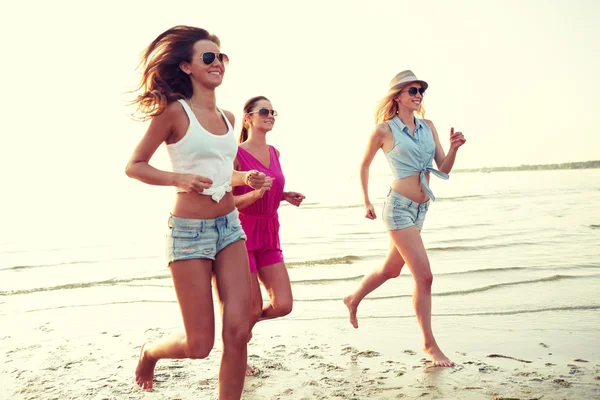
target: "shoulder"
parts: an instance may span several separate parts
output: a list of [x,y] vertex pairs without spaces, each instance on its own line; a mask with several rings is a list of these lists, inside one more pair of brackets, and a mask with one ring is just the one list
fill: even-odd
[[153,118],[169,118],[186,117],[186,113],[182,105],[179,101],[174,101],[169,103],[162,113]]
[[376,125],[372,133],[371,137],[374,139],[382,140],[392,134],[392,130],[387,122],[383,122]]
[[151,123],[153,125],[178,127],[177,126],[187,126],[188,122],[188,118],[186,113],[182,106],[179,102],[175,101],[167,105],[165,109],[159,114],[153,117]]
[[227,110],[222,110],[225,115],[233,127],[235,124],[235,117],[233,113]]
[[280,154],[279,150],[277,150],[274,146],[270,145],[268,146],[273,149],[275,152],[277,156],[278,159],[280,156]]
[[424,119],[421,121],[425,122],[428,127],[433,131],[435,131],[435,127],[432,121],[427,119]]
[[247,142],[243,142],[238,145],[238,155],[239,153],[239,149],[242,149],[247,151]]

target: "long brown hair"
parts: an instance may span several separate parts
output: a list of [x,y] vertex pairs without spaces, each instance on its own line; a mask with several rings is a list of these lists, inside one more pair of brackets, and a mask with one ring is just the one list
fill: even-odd
[[263,96],[255,96],[246,101],[244,105],[244,116],[242,122],[242,127],[239,138],[238,142],[241,143],[245,142],[248,138],[248,131],[249,125],[245,118],[245,114],[251,112],[253,108],[257,102],[262,100],[271,101]]
[[[394,118],[398,111],[398,103],[394,100],[400,93],[404,88],[414,82],[410,82],[402,86],[397,87],[392,87],[389,91],[387,95],[379,102],[376,109],[375,116],[376,124],[378,124]],[[425,116],[425,109],[424,105],[422,101],[416,113],[419,118],[423,119]]]
[[143,70],[140,84],[135,91],[142,90],[141,94],[131,104],[137,104],[136,117],[142,120],[146,120],[162,113],[169,104],[174,101],[191,97],[193,93],[193,89],[190,77],[180,69],[180,62],[191,62],[194,44],[201,40],[209,40],[220,46],[220,39],[204,29],[190,26],[178,25],[167,30],[158,36],[142,53],[138,67]]

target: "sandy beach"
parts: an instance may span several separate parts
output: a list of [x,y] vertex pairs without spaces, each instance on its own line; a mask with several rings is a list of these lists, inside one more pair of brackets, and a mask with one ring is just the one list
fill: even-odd
[[[420,351],[420,337],[415,318],[359,318],[360,328],[355,331],[341,314],[345,311],[340,301],[340,317],[328,321],[294,320],[269,321],[258,324],[249,347],[249,361],[260,369],[260,375],[246,379],[244,399],[397,399],[600,399],[600,359],[597,342],[589,327],[579,324],[577,329],[568,329],[568,318],[548,318],[548,313],[538,313],[533,324],[531,315],[511,315],[498,324],[497,316],[434,317],[441,346],[457,364],[451,368],[430,367]],[[147,305],[125,306],[111,306],[115,322],[110,328],[101,326],[105,316],[82,325],[77,323],[83,315],[95,312],[92,308],[75,310],[59,323],[54,312],[30,314],[27,319],[4,329],[0,341],[2,361],[1,399],[215,399],[220,349],[219,339],[208,359],[161,361],[156,368],[154,392],[143,392],[134,384],[133,375],[141,343],[177,331],[176,304],[155,306],[154,327],[141,328],[151,323],[144,316]],[[571,317],[580,321],[597,317],[597,310],[572,312]],[[546,327],[539,334],[537,325]]]

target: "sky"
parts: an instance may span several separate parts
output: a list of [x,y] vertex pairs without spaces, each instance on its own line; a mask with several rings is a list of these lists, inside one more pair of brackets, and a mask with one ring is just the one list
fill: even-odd
[[[126,106],[140,77],[136,68],[140,52],[159,34],[177,23],[202,27],[218,35],[231,61],[217,96],[218,105],[235,113],[239,128],[244,100],[259,94],[269,97],[280,116],[268,139],[281,151],[285,174],[324,186],[335,180],[357,175],[359,163],[373,125],[376,102],[387,93],[388,83],[395,74],[408,68],[430,85],[425,97],[426,117],[434,122],[447,151],[450,127],[463,132],[468,142],[459,150],[455,168],[554,163],[600,159],[600,140],[597,132],[600,104],[600,2],[592,0],[569,0],[347,1],[185,1],[169,2],[146,0],[90,2],[36,0],[5,2],[0,6],[0,31],[3,41],[0,81],[2,88],[2,141],[0,161],[8,206],[3,213],[38,215],[40,199],[48,207],[64,210],[77,201],[83,216],[82,201],[94,208],[117,203],[130,196],[141,196],[128,191],[133,184],[123,173],[125,164],[148,125],[129,119],[132,108]],[[151,163],[167,169],[166,151],[161,147]],[[388,171],[380,153],[372,166],[375,171]]]

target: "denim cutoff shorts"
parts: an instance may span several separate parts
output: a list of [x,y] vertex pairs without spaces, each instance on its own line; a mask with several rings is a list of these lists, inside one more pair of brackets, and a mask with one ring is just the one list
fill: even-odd
[[383,205],[383,220],[388,230],[398,230],[407,228],[415,225],[420,232],[422,230],[426,214],[430,204],[430,200],[424,203],[417,203],[396,192],[390,188]]
[[239,240],[246,240],[246,236],[241,226],[237,209],[235,209],[229,214],[212,219],[192,219],[177,217],[171,215],[168,222],[169,231],[167,235],[166,256],[168,263],[176,261],[192,259],[208,259],[215,260],[216,255],[227,246]]

